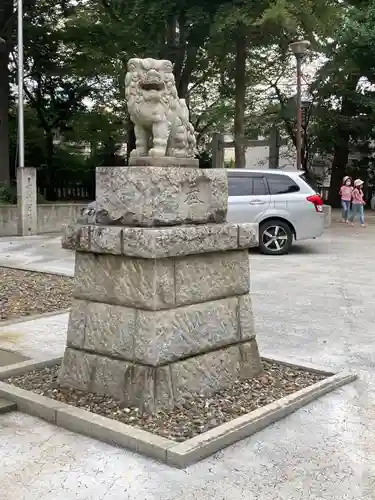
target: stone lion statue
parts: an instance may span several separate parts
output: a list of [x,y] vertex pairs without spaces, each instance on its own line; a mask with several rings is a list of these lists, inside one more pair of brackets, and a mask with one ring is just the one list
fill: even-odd
[[167,60],[143,59],[133,58],[128,61],[128,70],[125,80],[125,89],[129,114],[135,126],[136,149],[131,152],[131,157],[146,156],[152,156],[156,157],[167,156],[183,158],[194,158],[196,150],[196,141],[193,127],[189,120],[189,113],[185,100],[178,98],[173,71],[173,64]]

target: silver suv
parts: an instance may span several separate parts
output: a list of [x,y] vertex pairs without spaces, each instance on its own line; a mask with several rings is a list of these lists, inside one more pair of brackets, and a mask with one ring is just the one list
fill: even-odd
[[314,238],[321,236],[324,230],[323,201],[308,181],[304,173],[299,171],[269,170],[228,169],[228,182],[229,195],[227,221],[232,222],[254,222],[259,223],[259,246],[262,253],[276,255],[287,254],[294,240],[302,240]]

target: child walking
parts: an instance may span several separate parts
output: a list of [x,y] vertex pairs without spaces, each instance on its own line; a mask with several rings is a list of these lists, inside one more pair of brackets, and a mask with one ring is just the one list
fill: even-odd
[[352,197],[353,188],[352,185],[352,179],[348,176],[343,177],[343,183],[340,189],[339,193],[341,197],[342,213],[342,222],[348,223],[349,220],[350,208]]
[[365,227],[364,214],[364,208],[365,202],[363,198],[364,196],[363,190],[362,190],[364,183],[361,179],[356,179],[354,182],[354,188],[352,192],[352,209],[350,217],[350,222],[354,227],[354,220],[357,214],[359,216],[361,227]]

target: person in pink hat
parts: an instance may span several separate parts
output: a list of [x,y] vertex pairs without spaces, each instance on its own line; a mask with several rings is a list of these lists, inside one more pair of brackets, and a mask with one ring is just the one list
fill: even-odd
[[354,182],[354,188],[352,192],[352,208],[350,218],[351,225],[355,226],[354,225],[354,221],[357,214],[359,216],[361,227],[365,227],[364,212],[364,205],[365,205],[363,189],[364,182],[360,179],[356,179]]
[[349,176],[345,176],[341,187],[339,193],[341,197],[342,213],[342,222],[348,223],[349,219],[351,202],[352,198],[352,190],[353,192],[352,181]]

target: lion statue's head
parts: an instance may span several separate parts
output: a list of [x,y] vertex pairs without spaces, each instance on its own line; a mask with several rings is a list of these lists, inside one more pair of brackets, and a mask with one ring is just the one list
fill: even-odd
[[127,71],[125,82],[125,87],[126,97],[130,105],[133,100],[136,102],[149,101],[163,102],[167,106],[173,108],[173,104],[178,98],[173,71],[173,66],[171,62],[167,60],[158,60],[150,58],[143,59],[133,58],[128,61]]

